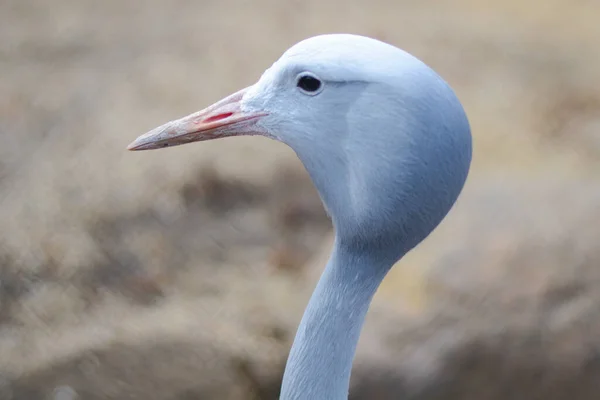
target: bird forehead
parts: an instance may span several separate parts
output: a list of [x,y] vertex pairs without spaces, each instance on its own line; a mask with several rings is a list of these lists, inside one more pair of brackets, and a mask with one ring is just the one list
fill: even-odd
[[316,60],[322,63],[326,62],[332,64],[341,64],[347,62],[362,62],[370,58],[384,58],[397,56],[398,49],[386,43],[373,39],[356,35],[344,34],[330,34],[317,36],[303,40],[290,48],[283,54],[282,59],[289,58],[303,58],[307,60]]
[[378,40],[361,36],[348,34],[329,34],[316,36],[300,41],[285,52],[290,54],[306,52],[311,52],[340,53],[356,51],[368,51],[390,49],[394,49],[394,47]]
[[346,81],[356,80],[363,81],[377,80],[378,76],[383,75],[388,76],[392,73],[399,72],[406,66],[414,67],[415,58],[403,51],[389,44],[373,39],[355,35],[345,34],[333,34],[316,36],[302,41],[288,49],[274,65],[271,69],[278,72],[293,70],[297,73],[303,70],[307,70],[321,75],[323,79]]

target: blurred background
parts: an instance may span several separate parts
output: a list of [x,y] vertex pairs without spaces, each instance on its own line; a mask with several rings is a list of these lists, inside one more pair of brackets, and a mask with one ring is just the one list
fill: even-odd
[[321,33],[348,32],[372,36],[407,50],[433,67],[454,87],[470,118],[475,142],[474,164],[463,196],[437,231],[393,269],[377,294],[361,338],[352,379],[350,399],[574,400],[599,398],[600,383],[600,91],[600,2],[590,0],[318,1],[233,1],[1,0],[0,17],[0,399],[276,400],[285,359],[303,310],[330,249],[331,227],[312,184],[291,150],[265,138],[236,138],[152,152],[128,153],[124,147],[138,135],[169,120],[191,113],[252,82],[286,49],[301,39]]

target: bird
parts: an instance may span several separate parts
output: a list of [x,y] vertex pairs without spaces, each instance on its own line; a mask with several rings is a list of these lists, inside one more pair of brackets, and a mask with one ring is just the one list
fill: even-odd
[[446,216],[463,190],[470,168],[472,156],[472,135],[466,112],[453,89],[440,75],[418,58],[396,46],[374,38],[348,33],[333,33],[310,37],[293,45],[261,75],[257,82],[195,113],[166,123],[138,137],[128,146],[128,150],[149,150],[240,135],[259,135],[282,142],[294,151],[308,173],[332,222],[334,239],[330,257],[310,298],[296,333],[285,367],[280,393],[281,400],[341,400],[348,399],[352,366],[358,341],[372,298],[388,272],[406,254],[426,238]]

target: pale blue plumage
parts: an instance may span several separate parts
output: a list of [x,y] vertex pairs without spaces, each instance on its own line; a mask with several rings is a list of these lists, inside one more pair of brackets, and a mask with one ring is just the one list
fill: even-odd
[[[371,299],[384,276],[395,262],[427,236],[447,214],[463,187],[471,160],[471,138],[469,125],[462,107],[452,90],[435,72],[414,57],[394,47],[372,39],[350,35],[326,35],[308,39],[291,48],[266,72],[252,89],[244,103],[248,109],[259,108],[284,117],[260,121],[262,127],[294,150],[310,174],[334,223],[336,238],[331,258],[305,312],[286,366],[281,396],[285,400],[316,399],[339,400],[347,398],[351,366],[360,331]],[[303,70],[313,73],[325,83],[322,92],[315,96],[307,96],[298,92],[290,82]]]

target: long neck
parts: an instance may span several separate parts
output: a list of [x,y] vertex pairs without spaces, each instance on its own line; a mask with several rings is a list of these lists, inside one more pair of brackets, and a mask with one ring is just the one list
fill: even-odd
[[280,400],[313,400],[317,399],[346,400],[348,396],[349,383],[352,364],[361,329],[373,296],[390,267],[387,263],[370,260],[358,254],[352,254],[338,245],[336,241],[333,252],[306,309],[295,338],[287,363],[284,375]]

